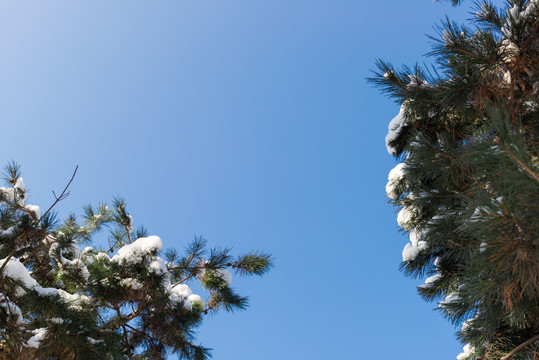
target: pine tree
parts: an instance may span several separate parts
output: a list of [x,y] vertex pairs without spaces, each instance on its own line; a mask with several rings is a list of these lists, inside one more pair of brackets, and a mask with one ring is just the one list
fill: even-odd
[[390,173],[386,189],[389,201],[399,209],[397,221],[412,242],[404,247],[402,269],[408,276],[428,278],[418,289],[424,300],[438,302],[441,314],[461,328],[456,335],[466,346],[457,359],[539,359],[539,65],[539,0],[508,0],[505,8],[498,8],[487,2],[478,4],[474,18],[468,25],[459,25],[448,20],[439,26],[431,56],[437,64],[427,68],[418,66],[397,70],[390,64],[379,60],[376,76],[371,80],[401,105],[400,113],[390,122],[386,142],[389,153],[401,161]]
[[[240,295],[230,286],[232,278],[230,270],[240,275],[262,275],[271,268],[271,259],[268,254],[256,252],[234,257],[230,253],[230,249],[207,249],[205,239],[197,238],[185,248],[185,254],[178,254],[175,250],[162,251],[162,240],[156,236],[150,236],[144,228],[134,229],[133,222],[122,199],[114,199],[110,208],[105,204],[85,206],[82,218],[71,215],[60,225],[51,207],[42,214],[38,206],[26,204],[27,190],[17,164],[9,163],[6,169],[6,186],[0,189],[0,359],[165,359],[173,353],[181,359],[201,360],[210,357],[209,349],[196,344],[195,330],[202,322],[205,316],[218,310],[233,311],[246,309],[248,299]],[[105,250],[88,246],[81,251],[81,245],[90,245],[93,235],[104,229],[110,230],[109,243]],[[191,292],[193,284],[208,294],[204,298]],[[68,195],[68,184],[53,206]]]

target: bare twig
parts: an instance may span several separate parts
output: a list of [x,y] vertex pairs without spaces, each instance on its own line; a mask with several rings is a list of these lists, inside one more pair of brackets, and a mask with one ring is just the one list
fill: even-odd
[[539,182],[539,176],[538,176],[528,167],[512,152],[501,142],[502,140],[498,137],[495,142],[499,144],[504,152],[510,156],[513,161],[514,161],[526,172],[536,181]]
[[61,201],[71,194],[67,190],[72,182],[73,181],[78,169],[78,165],[77,165],[70,180],[60,195],[61,196],[56,196],[56,195],[53,190],[53,196],[54,194],[56,200],[55,201],[43,215],[40,220],[44,218],[51,209],[60,201]]
[[529,345],[537,341],[539,341],[539,334],[521,344],[514,349],[499,360],[506,360],[510,359],[510,357],[514,355]]

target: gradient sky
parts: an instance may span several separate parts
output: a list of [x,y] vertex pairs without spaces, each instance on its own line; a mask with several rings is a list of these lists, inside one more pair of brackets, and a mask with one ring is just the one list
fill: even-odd
[[62,217],[89,202],[110,201],[115,194],[125,197],[136,225],[143,224],[167,246],[180,249],[196,235],[203,235],[213,246],[231,246],[239,254],[256,248],[274,254],[276,267],[264,278],[234,279],[233,286],[251,298],[251,307],[244,312],[211,316],[199,330],[199,341],[212,348],[216,360],[333,359],[417,360],[452,359],[463,349],[454,338],[455,328],[418,297],[415,286],[423,281],[405,278],[398,270],[406,237],[399,233],[394,212],[384,198],[388,171],[397,163],[386,152],[384,141],[388,123],[399,107],[365,82],[378,56],[397,65],[426,61],[422,56],[431,48],[427,36],[446,14],[459,21],[469,17],[470,1],[458,8],[425,0],[402,1],[320,0],[254,0],[50,1],[2,1],[0,15],[0,112],[2,119],[1,151],[4,161],[15,160],[23,165],[23,177],[30,190],[30,202],[46,209],[53,200],[51,190],[61,191],[77,164],[80,169],[71,188],[71,196],[55,208]]

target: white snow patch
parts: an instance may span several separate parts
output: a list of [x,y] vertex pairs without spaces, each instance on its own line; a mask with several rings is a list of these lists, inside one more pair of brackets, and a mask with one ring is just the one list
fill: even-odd
[[65,303],[69,304],[70,308],[78,310],[81,309],[81,305],[85,303],[89,303],[90,302],[90,298],[89,297],[85,295],[75,294],[71,294],[61,289],[58,289],[58,294]]
[[0,307],[3,307],[6,311],[8,315],[15,316],[16,318],[16,323],[20,325],[22,325],[26,323],[22,315],[22,313],[19,307],[14,303],[10,301],[2,294],[0,294]]
[[127,229],[129,233],[133,233],[134,232],[133,225],[133,219],[131,215],[128,215],[129,221],[128,229]]
[[461,299],[460,298],[457,293],[450,293],[445,299],[439,303],[439,306],[443,308],[450,304],[457,302]]
[[41,211],[39,206],[35,205],[26,205],[25,208],[27,210],[35,217],[33,218],[40,219],[41,217]]
[[130,265],[140,263],[144,257],[150,255],[154,255],[159,252],[162,248],[162,243],[161,239],[157,236],[151,236],[144,238],[140,238],[130,244],[124,246],[118,250],[118,254],[113,257],[111,261],[116,262],[121,265]]
[[142,288],[143,286],[143,284],[138,280],[134,278],[125,278],[127,279],[123,279],[120,281],[120,285],[124,287],[129,288],[133,290],[138,290]]
[[172,293],[176,294],[185,298],[187,298],[193,294],[192,291],[188,285],[184,284],[179,284],[177,285],[171,289],[171,293]]
[[28,347],[37,348],[35,349],[39,348],[41,342],[45,337],[47,333],[47,328],[39,328],[32,331],[33,335],[34,334],[27,342],[25,346]]
[[480,251],[481,253],[485,251],[487,246],[488,246],[488,244],[484,242],[480,244]]
[[412,223],[415,216],[415,212],[413,208],[410,206],[404,206],[399,212],[397,218],[398,225],[407,231],[410,230],[413,225]]
[[90,337],[86,337],[86,338],[88,342],[89,343],[93,345],[104,344],[104,340],[100,339],[102,340],[96,340]]
[[49,321],[55,324],[56,324],[60,325],[64,323],[64,320],[62,318],[58,318],[57,317],[53,318],[50,318]]
[[417,257],[421,250],[420,248],[412,246],[409,242],[408,244],[406,244],[402,252],[402,257],[404,262],[408,262],[413,261]]
[[204,306],[205,306],[205,302],[203,300],[199,295],[193,294],[187,298],[187,300],[192,303],[191,304],[196,302],[199,303],[200,303]]
[[[39,286],[36,280],[32,278],[29,272],[26,268],[18,259],[14,258],[10,258],[3,270],[4,276],[8,277],[21,283],[25,287],[29,289]],[[6,262],[6,259],[2,259],[0,262],[0,266]]]
[[232,280],[232,276],[230,272],[226,269],[217,269],[215,271],[218,276],[229,285],[230,285]]
[[200,257],[195,264],[196,272],[196,277],[201,278],[205,275],[206,270],[205,268],[205,264],[208,262],[202,257]]
[[388,132],[385,139],[387,150],[390,155],[396,155],[397,151],[394,147],[389,144],[397,139],[402,131],[405,124],[405,116],[404,118],[405,110],[405,105],[403,104],[400,109],[398,114],[390,122],[388,128]]
[[456,360],[462,360],[471,355],[475,350],[475,348],[470,344],[466,344],[463,349],[463,352],[459,354],[456,358],[458,359]]
[[111,260],[110,256],[106,253],[102,251],[101,251],[95,256],[96,260],[102,260],[111,261]]
[[418,287],[423,288],[428,288],[430,287],[436,282],[443,277],[442,276],[442,275],[438,273],[429,277],[424,281],[426,282]]
[[161,275],[168,272],[167,266],[166,265],[163,259],[157,257],[151,261],[149,265],[149,271],[157,275]]
[[388,196],[393,199],[397,198],[398,194],[396,193],[396,189],[399,184],[404,178],[406,171],[406,167],[407,167],[405,163],[400,163],[390,171],[388,175],[388,182],[386,186],[386,192]]
[[[183,307],[189,311],[193,310],[192,309],[191,299],[192,293],[191,289],[186,284],[180,284],[175,286],[170,289],[170,300],[175,303],[181,303]],[[194,295],[199,297],[203,304],[202,299],[198,295]],[[195,297],[193,301],[198,301]]]

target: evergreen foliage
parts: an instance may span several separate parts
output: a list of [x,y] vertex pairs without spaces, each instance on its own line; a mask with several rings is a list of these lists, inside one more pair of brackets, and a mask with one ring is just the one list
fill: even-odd
[[[0,359],[165,359],[173,353],[181,359],[201,360],[210,357],[210,350],[196,343],[195,329],[201,324],[205,316],[222,308],[226,311],[243,310],[248,306],[247,298],[238,294],[231,286],[232,275],[229,270],[241,275],[264,275],[271,267],[271,258],[267,253],[255,252],[235,257],[230,254],[230,249],[207,249],[206,241],[199,237],[189,244],[181,255],[174,250],[163,252],[161,238],[149,235],[143,227],[135,231],[124,200],[115,198],[110,209],[106,204],[84,207],[82,218],[71,215],[60,225],[50,208],[42,216],[39,207],[26,204],[27,193],[18,164],[9,163],[5,173],[6,186],[0,189]],[[90,243],[94,235],[105,228],[111,232],[107,249],[98,249],[88,246],[81,251],[81,245]],[[206,298],[193,294],[189,284],[197,281],[199,289],[207,291]],[[55,204],[69,194],[66,188]]]
[[508,0],[504,9],[487,2],[478,5],[473,19],[466,27],[446,20],[440,27],[431,56],[437,65],[430,70],[420,67],[397,69],[382,60],[378,62],[378,71],[372,81],[402,105],[399,115],[391,121],[386,139],[388,151],[403,162],[390,172],[386,190],[391,203],[400,209],[398,223],[409,235],[411,241],[403,251],[402,269],[408,276],[429,278],[417,289],[423,299],[440,303],[438,309],[443,316],[460,327],[457,336],[466,346],[457,358],[461,360],[484,359],[539,359],[539,184],[539,0]]

